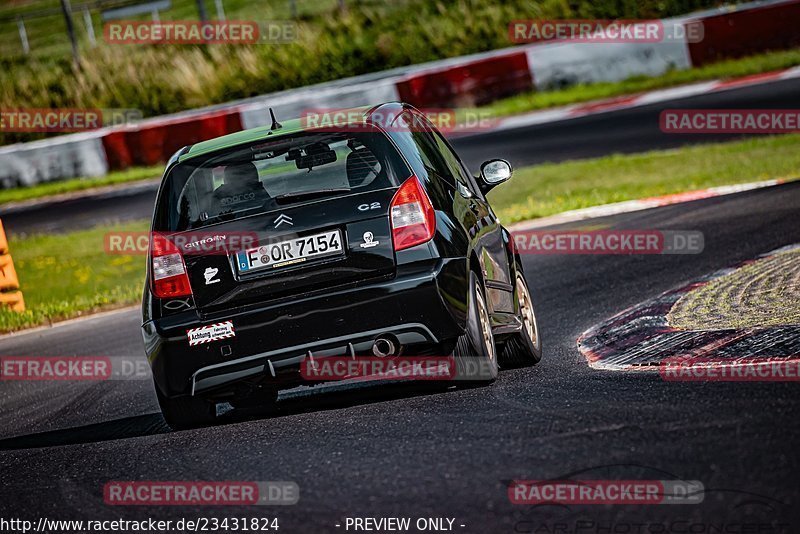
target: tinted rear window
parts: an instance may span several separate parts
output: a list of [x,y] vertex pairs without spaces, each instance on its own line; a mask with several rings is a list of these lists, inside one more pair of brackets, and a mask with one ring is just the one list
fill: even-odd
[[303,133],[236,147],[205,157],[193,158],[174,167],[167,178],[156,209],[155,230],[172,232],[200,228],[220,222],[234,220],[321,198],[327,198],[395,187],[411,173],[390,141],[380,132],[354,133]]

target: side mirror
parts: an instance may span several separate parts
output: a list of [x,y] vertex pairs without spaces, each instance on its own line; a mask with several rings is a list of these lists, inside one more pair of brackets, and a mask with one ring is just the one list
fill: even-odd
[[510,165],[507,161],[500,159],[495,159],[484,162],[480,167],[481,188],[484,194],[497,185],[510,179],[513,171]]

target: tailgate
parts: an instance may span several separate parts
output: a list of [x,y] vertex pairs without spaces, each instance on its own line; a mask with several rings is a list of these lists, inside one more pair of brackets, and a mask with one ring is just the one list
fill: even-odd
[[283,298],[329,287],[363,283],[394,276],[395,262],[389,218],[389,206],[396,188],[321,199],[214,226],[212,230],[227,238],[241,234],[256,237],[257,243],[231,247],[214,254],[188,254],[184,257],[196,304],[202,314]]

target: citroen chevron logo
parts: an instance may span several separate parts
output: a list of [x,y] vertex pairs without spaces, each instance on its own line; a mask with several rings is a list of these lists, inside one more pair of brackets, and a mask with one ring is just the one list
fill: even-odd
[[276,228],[285,223],[286,224],[290,226],[293,226],[292,218],[284,214],[281,214],[276,218],[274,226]]

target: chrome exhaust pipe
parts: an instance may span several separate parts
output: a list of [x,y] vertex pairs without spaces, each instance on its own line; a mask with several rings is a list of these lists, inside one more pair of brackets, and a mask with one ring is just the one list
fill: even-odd
[[390,339],[386,337],[379,337],[374,341],[372,349],[373,354],[378,357],[382,357],[391,356],[395,355],[396,351],[396,347],[394,342]]

